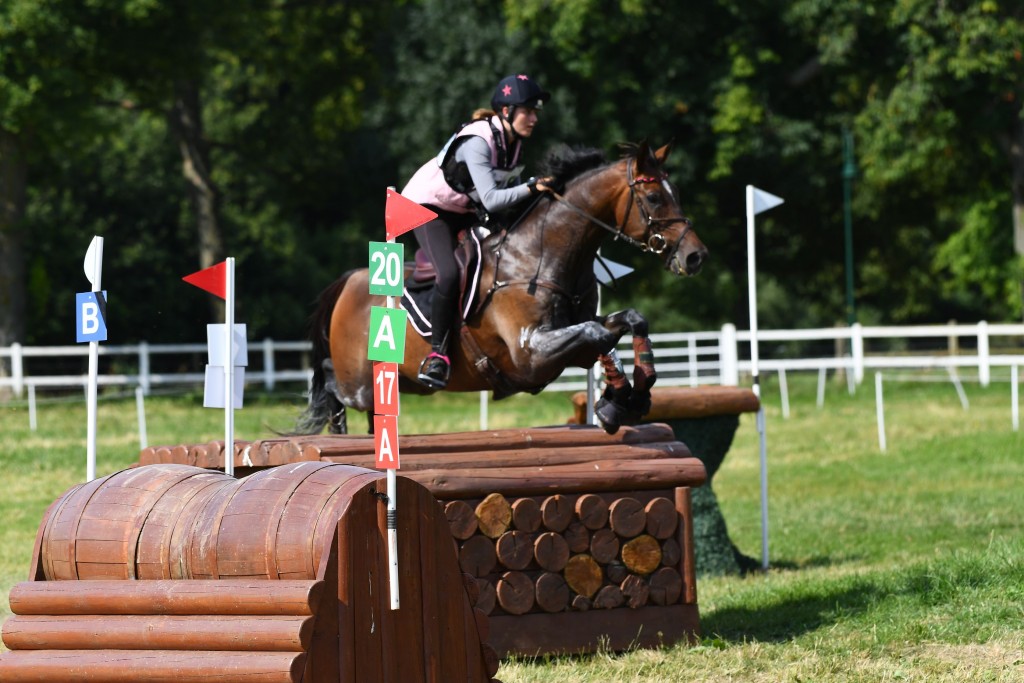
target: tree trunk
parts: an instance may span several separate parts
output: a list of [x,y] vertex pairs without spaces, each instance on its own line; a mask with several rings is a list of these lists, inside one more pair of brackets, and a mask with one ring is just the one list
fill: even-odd
[[[170,126],[177,139],[183,162],[183,175],[187,182],[189,195],[195,216],[198,240],[199,268],[208,268],[224,259],[223,241],[217,217],[217,191],[213,182],[209,154],[209,146],[205,140],[202,121],[201,100],[198,84],[193,81],[183,81],[176,84],[174,103],[169,115]],[[215,320],[223,318],[224,302],[215,297],[211,301],[211,312]]]
[[[1024,120],[1018,117],[1014,124],[1014,128],[1009,144],[1009,151],[1012,173],[1012,185],[1014,244],[1015,252],[1019,261],[1024,259]],[[1020,316],[1024,320],[1024,275],[1022,275],[1019,284],[1021,292],[1021,307]]]
[[[25,270],[21,221],[24,215],[27,166],[20,147],[20,140],[11,132],[0,129],[0,346],[8,346],[15,342],[23,342],[25,323]],[[0,376],[6,376],[10,371],[5,362],[0,362]]]

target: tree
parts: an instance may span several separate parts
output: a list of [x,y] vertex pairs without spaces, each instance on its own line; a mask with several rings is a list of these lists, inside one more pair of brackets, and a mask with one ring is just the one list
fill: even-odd
[[76,3],[57,0],[38,2],[31,0],[11,0],[0,5],[0,347],[24,340],[26,287],[24,218],[26,211],[27,189],[31,181],[29,170],[31,163],[48,147],[70,146],[91,128],[88,103],[104,83],[94,70],[94,35],[82,26]]
[[[28,256],[30,277],[40,291],[62,296],[65,269],[51,267],[63,257],[49,246],[68,242],[66,232],[92,230],[109,237],[104,283],[129,283],[138,306],[120,312],[121,334],[168,339],[195,335],[179,323],[190,317],[181,297],[167,296],[166,284],[225,256],[225,247],[239,259],[239,279],[247,288],[239,303],[253,333],[300,336],[306,312],[304,304],[339,271],[333,253],[352,208],[368,202],[365,183],[384,188],[379,172],[370,172],[382,157],[363,154],[360,128],[367,83],[372,80],[374,57],[365,47],[378,32],[389,7],[343,3],[269,3],[97,2],[85,4],[74,20],[91,36],[89,70],[103,78],[77,105],[100,123],[68,147],[40,145],[29,221],[38,236]],[[40,295],[32,328],[42,340],[61,333],[53,321],[53,302]],[[84,60],[70,60],[72,77],[83,78]],[[169,174],[170,152],[178,155],[178,180]],[[57,109],[48,116],[55,126],[66,126]],[[379,221],[383,189],[373,215]]]
[[[878,74],[869,100],[857,119],[865,144],[861,146],[867,180],[880,188],[908,182],[933,190],[941,221],[951,224],[949,232],[935,255],[933,271],[937,276],[953,275],[945,290],[960,289],[991,297],[996,312],[1024,317],[1024,103],[1024,84],[1019,77],[1024,67],[1024,9],[1018,3],[978,2],[917,2],[894,3],[888,18],[894,37],[894,51],[902,58],[900,68],[890,75]],[[991,210],[993,198],[1006,207],[1005,213]],[[1016,287],[1006,287],[1016,279]]]

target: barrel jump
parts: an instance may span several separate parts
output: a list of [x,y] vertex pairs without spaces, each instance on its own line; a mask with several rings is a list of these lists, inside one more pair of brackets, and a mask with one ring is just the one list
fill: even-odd
[[0,681],[239,681],[338,682],[492,681],[498,666],[498,655],[486,643],[486,618],[475,608],[458,565],[444,513],[426,489],[405,478],[398,481],[399,510],[401,610],[389,610],[383,473],[321,462],[305,462],[266,470],[241,479],[187,465],[165,464],[129,469],[70,489],[49,508],[37,537],[30,581],[16,585],[9,595],[13,617],[4,624],[3,639],[10,651],[0,655]]

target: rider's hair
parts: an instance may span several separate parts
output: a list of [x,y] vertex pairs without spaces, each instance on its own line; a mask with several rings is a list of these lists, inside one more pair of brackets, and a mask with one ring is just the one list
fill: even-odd
[[474,110],[471,121],[487,120],[491,118],[496,115],[496,112],[490,109],[484,108]]

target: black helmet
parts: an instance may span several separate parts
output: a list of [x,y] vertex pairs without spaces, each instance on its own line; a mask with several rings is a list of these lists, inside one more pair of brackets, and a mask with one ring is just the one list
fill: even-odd
[[500,111],[503,106],[524,106],[536,109],[542,108],[543,104],[550,99],[550,93],[541,89],[537,83],[524,74],[506,76],[498,83],[491,101],[494,110]]

